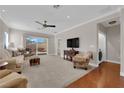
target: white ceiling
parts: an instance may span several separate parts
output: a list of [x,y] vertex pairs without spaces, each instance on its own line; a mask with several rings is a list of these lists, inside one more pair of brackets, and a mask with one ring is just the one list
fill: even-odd
[[[71,28],[71,27],[84,22],[102,15],[109,12],[114,11],[123,6],[110,5],[112,6],[106,5],[63,5],[59,8],[58,9],[54,9],[52,5],[20,5],[22,6],[16,5],[1,5],[0,8],[0,12],[1,16],[3,19],[10,27],[18,29],[28,30],[49,34],[57,34],[54,32],[58,32],[57,33],[66,29]],[[48,24],[55,24],[56,26],[56,28],[50,28],[42,29],[42,26],[33,22],[36,20],[42,22],[45,20],[49,21],[48,22]],[[39,29],[40,27],[40,31]]]

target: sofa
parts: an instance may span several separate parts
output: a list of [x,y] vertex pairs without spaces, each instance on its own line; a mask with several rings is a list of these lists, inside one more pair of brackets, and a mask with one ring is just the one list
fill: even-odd
[[23,63],[23,59],[24,57],[23,56],[21,57],[16,56],[18,57],[12,57],[11,53],[6,49],[0,48],[0,52],[1,50],[0,55],[0,62],[8,62],[8,66],[7,64],[6,68],[14,71],[17,72],[19,72],[20,74],[21,70],[21,63]]
[[10,70],[4,69],[6,70],[0,70],[0,79],[13,72]]
[[27,84],[28,82],[26,77],[22,75],[15,72],[13,72],[10,70],[4,69],[6,70],[0,70],[0,88],[26,88],[27,86]]
[[89,69],[87,68],[89,63],[92,58],[93,60],[93,53],[91,52],[85,52],[87,53],[79,54],[75,54],[77,55],[73,57],[73,64],[74,68],[84,68],[85,70]]
[[12,71],[16,72],[21,73],[22,67],[23,62],[24,64],[24,56],[22,55],[15,57],[9,57],[8,59],[4,59],[0,60],[0,62],[8,62],[7,66],[6,64],[6,69],[12,70]]
[[6,69],[12,70],[12,71],[16,72],[21,73],[21,68],[22,70],[21,65],[21,63],[17,63],[16,59],[10,59],[6,60],[8,63],[8,65],[6,65]]

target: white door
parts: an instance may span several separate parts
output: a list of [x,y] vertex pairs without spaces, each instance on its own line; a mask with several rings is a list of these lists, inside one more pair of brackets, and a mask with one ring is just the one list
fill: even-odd
[[63,40],[59,39],[58,40],[58,46],[57,51],[57,55],[61,56],[61,41]]

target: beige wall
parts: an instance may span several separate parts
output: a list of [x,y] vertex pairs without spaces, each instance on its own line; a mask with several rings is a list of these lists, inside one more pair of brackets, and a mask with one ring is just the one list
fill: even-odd
[[[9,28],[5,25],[7,24],[3,24],[5,23],[0,19],[0,48],[3,48],[4,46],[4,32],[8,32],[9,34]],[[2,54],[0,51],[0,58]]]
[[3,37],[4,33],[4,32],[8,32],[9,34],[9,29],[4,22],[0,19],[0,48],[3,48],[4,36]]
[[14,42],[16,48],[21,48],[25,47],[25,37],[26,35],[30,35],[39,37],[43,37],[48,38],[48,54],[53,54],[51,55],[55,54],[55,37],[53,35],[49,35],[36,32],[37,33],[33,32],[20,30],[15,29],[11,29],[10,34],[10,42]]
[[48,54],[53,55],[55,55],[55,36],[50,36],[48,39]]
[[120,63],[120,25],[116,25],[118,26],[115,26],[107,28],[107,59],[110,60]]
[[23,48],[24,47],[23,44],[23,34],[25,33],[19,30],[11,29],[10,32],[10,36],[9,34],[10,37],[9,42],[13,42],[16,49],[17,48]]
[[97,64],[96,61],[97,63],[96,59],[97,61],[96,57],[97,49],[97,45],[96,47],[97,43],[97,25],[93,23],[95,22],[92,22],[87,24],[86,24],[77,28],[75,28],[71,30],[57,35],[56,37],[57,39],[61,39],[61,43],[63,44],[60,44],[61,46],[60,45],[61,49],[61,56],[63,56],[63,51],[67,49],[68,49],[67,46],[67,39],[72,38],[80,37],[79,38],[80,42],[79,46],[81,47],[75,49],[81,52],[89,51],[93,51],[94,53],[94,63]]
[[37,33],[34,32],[21,30],[9,28],[5,23],[4,25],[4,23],[0,18],[0,48],[4,47],[3,46],[3,43],[4,39],[3,34],[4,32],[8,32],[9,34],[9,43],[12,42],[14,42],[15,46],[15,48],[23,48],[25,44],[24,37],[25,34],[28,34],[37,36],[41,37],[40,36],[48,38],[48,54],[53,54],[51,55],[55,54],[55,37],[53,35],[49,35],[36,32]]
[[107,15],[105,15],[102,17],[100,17],[96,19],[90,21],[79,25],[69,29],[64,32],[60,33],[59,32],[56,36],[56,55],[57,53],[57,46],[58,48],[57,43],[58,39],[61,39],[61,45],[60,43],[61,47],[60,45],[61,49],[61,56],[63,56],[63,50],[67,49],[67,39],[70,38],[79,37],[80,39],[80,48],[75,49],[78,50],[82,52],[87,51],[93,51],[94,53],[94,59],[92,63],[96,65],[98,65],[98,58],[97,60],[98,54],[97,56],[98,52],[98,33],[97,24],[104,21],[109,19],[113,17],[118,17],[119,15],[119,14],[117,11],[116,13],[112,13]]
[[98,26],[98,30],[100,35],[99,36],[99,40],[98,44],[100,49],[102,50],[103,54],[103,60],[109,60],[113,62],[120,63],[120,25],[118,25],[110,27],[105,27],[100,24]]
[[3,39],[3,35],[2,37],[3,33],[2,29],[3,23],[0,19],[0,48],[4,45],[2,43]]

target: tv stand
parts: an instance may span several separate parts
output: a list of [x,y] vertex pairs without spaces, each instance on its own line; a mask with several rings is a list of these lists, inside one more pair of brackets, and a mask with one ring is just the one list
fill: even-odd
[[79,54],[79,51],[77,51],[72,48],[71,50],[64,50],[64,59],[67,60],[72,61],[72,58],[77,54]]

